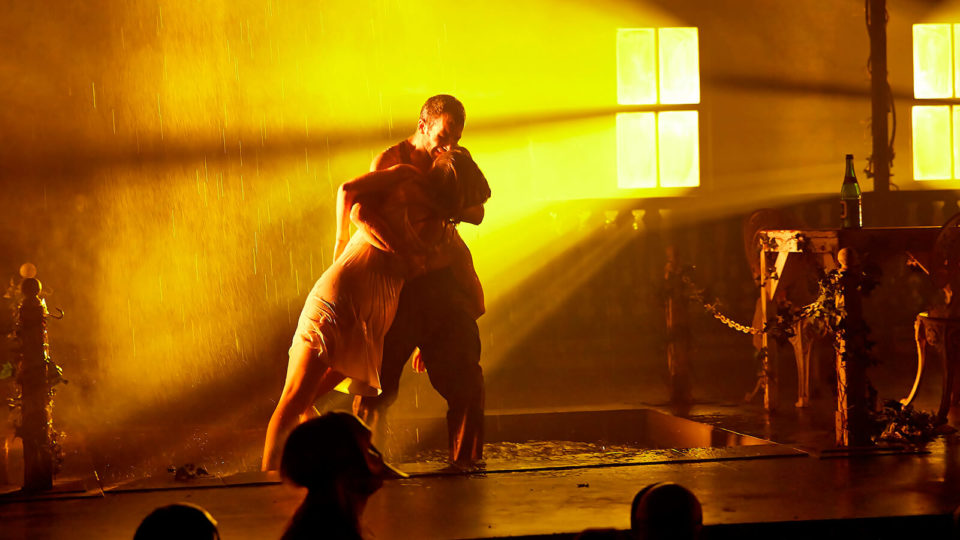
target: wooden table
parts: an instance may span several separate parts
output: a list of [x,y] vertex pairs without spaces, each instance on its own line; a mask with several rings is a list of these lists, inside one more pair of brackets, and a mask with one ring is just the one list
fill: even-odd
[[[764,322],[771,322],[775,317],[774,300],[779,288],[802,276],[792,275],[793,261],[801,257],[806,257],[825,271],[842,268],[841,301],[846,309],[846,325],[862,323],[861,296],[858,289],[860,268],[866,262],[878,263],[890,255],[907,252],[921,257],[929,253],[940,231],[941,227],[882,227],[884,228],[764,230],[758,234],[760,255],[761,283],[761,309]],[[868,428],[868,405],[866,397],[866,363],[856,360],[855,355],[848,360],[841,354],[837,354],[838,401],[836,415],[836,441],[838,446],[865,446],[870,444]],[[765,332],[762,336],[762,344],[766,351],[761,379],[764,391],[764,406],[769,411],[775,410],[777,399],[777,369],[776,344],[770,342],[770,336]],[[800,380],[801,395],[797,405],[803,406],[808,381]],[[863,344],[846,343],[838,336],[840,351]],[[809,375],[809,366],[798,365],[798,373]],[[841,262],[846,262],[850,271],[842,267]],[[798,363],[809,361],[798,357]]]

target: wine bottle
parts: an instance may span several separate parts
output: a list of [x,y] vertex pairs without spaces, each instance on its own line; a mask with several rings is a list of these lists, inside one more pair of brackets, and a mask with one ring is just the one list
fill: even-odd
[[841,228],[846,229],[858,229],[862,227],[862,199],[861,190],[856,178],[852,154],[846,154],[846,160],[845,173],[840,195],[841,209],[840,213],[841,219]]

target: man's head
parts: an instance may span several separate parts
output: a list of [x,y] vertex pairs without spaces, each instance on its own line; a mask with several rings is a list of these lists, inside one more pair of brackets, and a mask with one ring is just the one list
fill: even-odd
[[465,110],[463,104],[453,96],[443,94],[430,97],[421,108],[417,129],[420,149],[428,153],[431,159],[435,159],[440,154],[457,146],[462,134],[465,123]]

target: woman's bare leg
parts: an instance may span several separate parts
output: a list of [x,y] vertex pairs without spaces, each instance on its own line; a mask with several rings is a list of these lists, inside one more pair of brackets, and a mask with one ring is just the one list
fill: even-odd
[[345,376],[334,370],[328,368],[322,376],[315,393],[309,401],[310,404],[304,412],[299,415],[299,422],[302,423],[312,418],[320,416],[320,413],[314,404],[320,397],[332,390],[342,381],[345,379]]
[[282,453],[282,446],[288,434],[297,424],[299,417],[312,406],[314,400],[334,388],[345,377],[328,367],[324,361],[324,355],[316,350],[306,347],[299,347],[291,349],[285,385],[275,410],[268,424],[262,463],[262,470],[278,470]]

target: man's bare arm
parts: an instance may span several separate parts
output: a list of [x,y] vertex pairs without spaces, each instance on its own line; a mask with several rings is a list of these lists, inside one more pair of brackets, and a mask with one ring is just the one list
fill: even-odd
[[370,168],[370,172],[387,169],[393,166],[401,163],[401,162],[397,153],[396,147],[391,147],[376,156],[371,163]]

